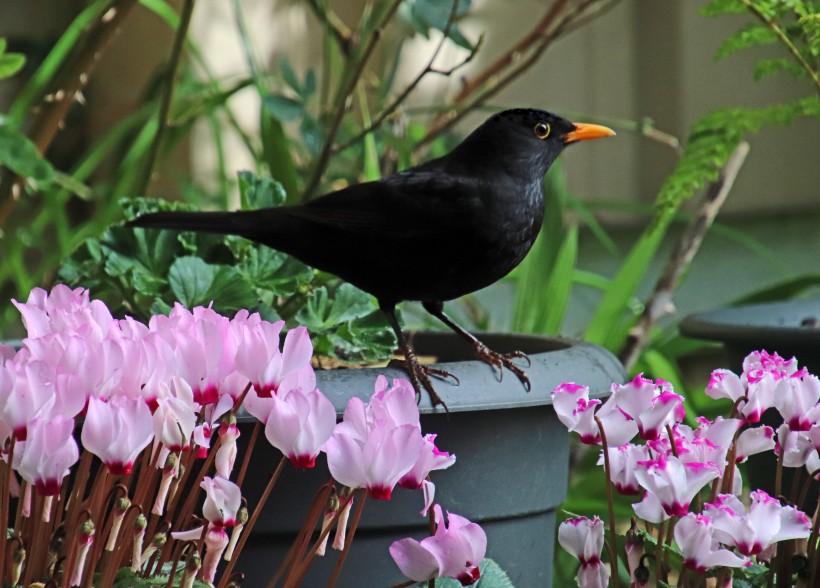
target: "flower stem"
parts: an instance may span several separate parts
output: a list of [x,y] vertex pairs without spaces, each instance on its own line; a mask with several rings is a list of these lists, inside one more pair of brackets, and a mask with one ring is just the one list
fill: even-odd
[[6,462],[0,462],[0,585],[6,585],[6,577],[5,565],[7,560],[6,551],[7,540],[8,516],[9,504],[13,457],[15,439],[12,435],[9,442],[8,459]]
[[655,577],[656,585],[660,585],[661,580],[663,577],[663,541],[665,521],[661,521],[658,526],[656,548],[656,554],[654,563],[655,565]]
[[[229,562],[220,579],[219,588],[225,588],[226,583],[245,544],[273,488],[281,474],[285,465],[288,461],[287,457],[283,456],[280,461],[275,471],[258,502],[245,527],[244,531],[237,544],[234,557]],[[215,454],[212,450],[209,458]]]
[[616,525],[614,511],[614,502],[612,489],[610,460],[608,453],[608,446],[603,425],[599,417],[595,416],[594,418],[598,426],[601,437],[601,441],[604,459],[606,482],[608,512],[609,524],[610,527],[609,532],[610,537],[608,543],[610,558],[611,572],[614,588],[620,588],[620,580],[618,572],[617,541]]
[[237,477],[236,484],[241,487],[245,477],[249,464],[250,458],[251,456],[260,432],[263,426],[261,421],[257,421],[251,434],[251,437],[248,445],[243,457],[243,461]]
[[366,489],[361,489],[359,493],[360,495],[359,500],[347,536],[344,548],[338,560],[331,577],[327,585],[328,588],[333,588],[335,585],[351,546],[363,509],[367,493]]

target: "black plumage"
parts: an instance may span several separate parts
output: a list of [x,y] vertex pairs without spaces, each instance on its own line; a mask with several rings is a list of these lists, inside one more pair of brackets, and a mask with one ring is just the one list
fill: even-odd
[[395,315],[395,305],[405,300],[421,301],[425,308],[474,344],[478,357],[496,366],[509,368],[529,387],[525,373],[511,360],[524,354],[501,355],[493,352],[443,314],[443,302],[486,287],[506,275],[525,257],[539,233],[544,213],[543,177],[550,165],[570,142],[615,134],[605,127],[572,122],[542,110],[514,109],[493,115],[447,155],[376,181],[349,186],[300,205],[236,212],[160,212],[143,215],[128,224],[135,227],[185,230],[238,235],[290,254],[311,266],[332,273],[374,295],[395,331],[407,359],[407,369],[417,389],[427,388],[435,403],[443,404],[434,391],[428,375],[447,375],[419,365],[401,333]]

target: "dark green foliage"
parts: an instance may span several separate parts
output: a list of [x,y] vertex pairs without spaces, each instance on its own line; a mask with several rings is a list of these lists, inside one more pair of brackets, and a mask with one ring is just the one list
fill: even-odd
[[[168,585],[168,575],[170,568],[163,573],[149,578],[144,578],[129,568],[122,568],[117,571],[112,588],[159,588]],[[175,578],[170,586],[176,588],[180,586],[183,574],[181,569],[184,564],[180,563],[178,571],[174,574]],[[194,588],[207,588],[211,585],[199,580],[194,580],[193,585]]]
[[0,38],[0,80],[11,77],[20,71],[24,66],[26,60],[23,54],[6,51],[7,46],[7,42],[5,38]]
[[[431,28],[442,32],[446,29],[453,10],[454,0],[410,0],[402,5],[401,14],[409,25],[417,32],[429,38]],[[472,44],[464,37],[455,22],[450,26],[448,35],[450,39],[458,45],[468,50],[472,48]],[[459,3],[456,9],[455,20],[467,14],[470,8],[471,0],[455,0]]]

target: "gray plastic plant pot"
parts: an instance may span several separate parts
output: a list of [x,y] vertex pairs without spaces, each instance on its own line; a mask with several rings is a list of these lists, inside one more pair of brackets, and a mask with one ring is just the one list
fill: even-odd
[[709,311],[688,316],[679,324],[682,334],[691,337],[719,341],[725,345],[731,364],[729,368],[738,373],[742,368],[742,359],[752,351],[763,349],[769,352],[776,352],[784,358],[796,357],[800,366],[806,366],[810,372],[820,375],[820,299],[814,299],[748,305]]
[[[730,363],[728,368],[737,373],[741,372],[743,359],[752,351],[763,349],[771,353],[775,352],[787,359],[795,357],[800,367],[805,367],[813,374],[820,375],[820,299],[814,299],[748,305],[710,311],[688,316],[681,322],[680,329],[685,336],[718,341],[724,344]],[[751,488],[761,488],[773,496],[775,485],[776,459],[771,451],[749,457],[747,471]],[[814,483],[802,507],[805,512],[813,513],[818,499],[818,484]],[[774,409],[770,409],[762,416],[762,422],[776,429],[783,422],[780,416]],[[791,472],[787,472],[783,479],[783,495],[789,497],[793,495]],[[808,478],[801,471],[801,484]]]
[[[486,335],[481,338],[493,349],[505,352],[520,350],[528,353],[533,365],[525,370],[533,385],[529,394],[513,374],[505,371],[501,382],[492,367],[472,359],[472,348],[450,333],[419,333],[413,341],[418,353],[437,356],[440,366],[460,378],[457,386],[445,381],[436,382],[436,388],[450,410],[448,415],[441,408],[433,409],[428,397],[423,395],[420,407],[423,433],[436,433],[439,448],[457,455],[457,462],[448,470],[433,472],[437,501],[445,509],[481,524],[488,537],[487,556],[497,561],[518,588],[550,587],[552,578],[556,511],[567,495],[569,436],[551,406],[550,391],[565,380],[588,385],[594,397],[607,396],[612,382],[624,382],[624,369],[614,356],[602,348],[584,343],[530,336]],[[388,587],[405,580],[388,553],[391,542],[407,536],[421,540],[429,534],[428,520],[419,515],[423,502],[421,492],[396,489],[388,502],[368,499],[337,587]],[[286,467],[235,567],[245,573],[244,586],[265,586],[287,552],[320,485],[330,478],[322,455],[314,468],[307,471]],[[402,370],[388,369],[352,369],[317,372],[318,386],[342,413],[349,397],[370,398],[377,374],[404,378]],[[242,486],[250,505],[254,505],[281,455],[263,442],[256,447],[249,477]],[[326,557],[316,559],[302,586],[325,586],[337,561],[339,553],[329,549]],[[239,442],[250,437],[251,422]]]

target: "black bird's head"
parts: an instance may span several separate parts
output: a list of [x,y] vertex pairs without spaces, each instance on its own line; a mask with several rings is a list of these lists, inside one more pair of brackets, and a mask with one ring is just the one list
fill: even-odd
[[578,141],[615,135],[614,131],[606,127],[587,123],[575,123],[551,113],[535,109],[513,109],[494,114],[462,142],[452,154],[458,153],[457,158],[474,166],[501,171],[526,181],[540,181],[549,167],[567,145]]

